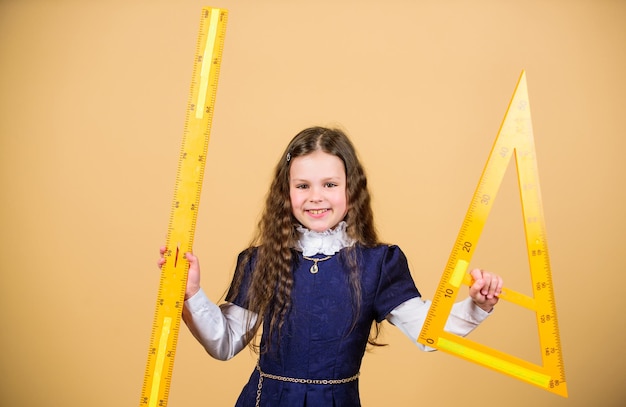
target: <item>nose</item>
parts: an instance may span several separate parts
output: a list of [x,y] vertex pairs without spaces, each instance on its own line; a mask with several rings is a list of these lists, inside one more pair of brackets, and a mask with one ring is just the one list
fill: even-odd
[[309,201],[312,202],[320,202],[323,200],[323,196],[322,189],[318,187],[311,187],[310,190]]

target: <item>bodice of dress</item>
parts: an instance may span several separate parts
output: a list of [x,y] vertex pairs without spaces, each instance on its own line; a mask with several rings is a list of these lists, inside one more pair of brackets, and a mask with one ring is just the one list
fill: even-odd
[[[269,329],[265,326],[261,341],[260,367],[263,372],[292,378],[315,379],[341,379],[350,377],[358,373],[373,321],[382,321],[389,312],[401,303],[419,295],[408,269],[405,256],[397,246],[382,245],[372,248],[355,247],[360,266],[361,304],[356,320],[352,290],[343,250],[328,259],[318,263],[319,272],[314,274],[309,271],[313,261],[305,259],[299,252],[293,276],[292,302],[281,331],[270,342],[274,345],[268,349],[267,333]],[[323,406],[331,400],[341,406],[358,406],[358,382],[339,385],[304,385],[271,380],[265,380],[263,387],[263,397],[272,400],[271,406],[304,406],[303,400],[308,400],[306,405]],[[236,305],[245,306],[242,294],[233,300]],[[255,387],[255,373],[248,386],[250,391]],[[246,268],[244,279],[244,287],[251,271]],[[323,258],[328,256],[317,255],[313,257]],[[311,404],[316,399],[319,404]]]

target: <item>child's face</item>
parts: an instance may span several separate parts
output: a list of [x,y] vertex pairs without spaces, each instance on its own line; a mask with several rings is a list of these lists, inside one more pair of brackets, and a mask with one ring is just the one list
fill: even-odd
[[343,161],[336,156],[318,150],[310,154],[293,158],[290,169],[290,196],[293,215],[305,227],[312,231],[323,232],[336,226],[346,216],[348,208],[346,194],[346,176]]

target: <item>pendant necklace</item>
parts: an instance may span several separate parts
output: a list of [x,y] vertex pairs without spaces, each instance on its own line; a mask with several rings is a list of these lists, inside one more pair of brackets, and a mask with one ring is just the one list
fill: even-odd
[[314,262],[314,263],[310,268],[310,272],[313,274],[317,274],[319,270],[318,263],[327,260],[331,258],[333,256],[327,256],[323,258],[315,258],[304,256],[303,257],[304,259],[309,260]]

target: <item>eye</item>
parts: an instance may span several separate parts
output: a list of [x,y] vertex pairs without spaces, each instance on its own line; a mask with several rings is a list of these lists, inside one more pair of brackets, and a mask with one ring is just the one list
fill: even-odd
[[325,187],[330,188],[337,187],[337,184],[332,182],[327,182],[326,184],[325,182]]
[[308,185],[306,184],[296,184],[295,187],[297,189],[307,189],[308,187]]

